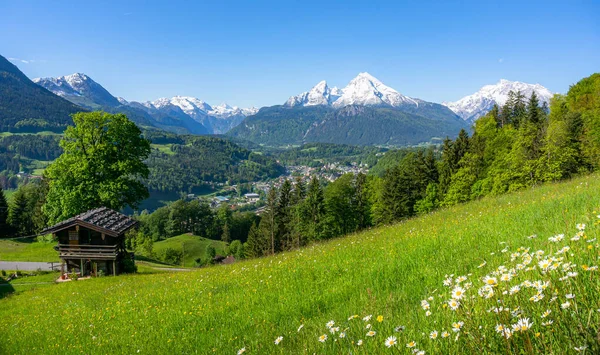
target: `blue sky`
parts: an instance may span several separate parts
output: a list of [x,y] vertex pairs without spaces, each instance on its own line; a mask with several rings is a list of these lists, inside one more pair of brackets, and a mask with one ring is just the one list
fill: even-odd
[[77,72],[88,74],[115,95],[131,100],[143,101],[178,95],[194,96],[213,104],[224,102],[240,106],[263,106],[283,103],[289,96],[307,90],[321,80],[327,80],[330,85],[343,87],[360,72],[367,71],[388,85],[406,95],[436,102],[456,100],[502,78],[542,84],[554,92],[565,92],[575,81],[600,70],[600,1],[491,2],[365,1],[361,2],[309,1],[290,2],[238,1],[28,1],[0,0],[0,54],[11,59],[29,77],[59,76]]

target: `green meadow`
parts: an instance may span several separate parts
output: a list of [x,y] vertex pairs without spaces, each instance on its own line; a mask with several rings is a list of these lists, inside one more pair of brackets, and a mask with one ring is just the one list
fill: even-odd
[[600,287],[597,268],[599,255],[600,176],[596,174],[557,184],[553,184],[444,209],[391,226],[378,228],[279,255],[191,271],[117,276],[65,283],[17,293],[0,300],[1,354],[104,354],[108,353],[173,354],[314,354],[386,354],[390,353],[465,354],[536,354],[599,353]]
[[0,239],[0,260],[5,261],[23,261],[46,262],[59,262],[60,260],[57,253],[54,249],[56,243],[48,242],[42,242],[20,239]]
[[161,254],[165,249],[170,248],[174,249],[183,253],[183,266],[192,267],[196,265],[195,259],[199,258],[205,258],[207,245],[211,245],[215,248],[217,255],[224,255],[225,253],[226,244],[221,241],[213,240],[190,234],[184,234],[179,236],[174,237],[154,243],[153,250],[156,254]]

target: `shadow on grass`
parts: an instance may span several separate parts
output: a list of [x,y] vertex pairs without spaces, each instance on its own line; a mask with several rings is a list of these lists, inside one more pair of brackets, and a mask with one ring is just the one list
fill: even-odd
[[1,278],[0,279],[0,299],[2,299],[6,297],[10,294],[14,292],[15,292],[15,290],[13,286],[8,282]]
[[162,261],[144,256],[142,255],[136,254],[135,256],[135,260],[138,261],[142,261],[151,263],[156,264],[163,265],[169,267],[173,267],[173,265],[171,264],[166,263]]

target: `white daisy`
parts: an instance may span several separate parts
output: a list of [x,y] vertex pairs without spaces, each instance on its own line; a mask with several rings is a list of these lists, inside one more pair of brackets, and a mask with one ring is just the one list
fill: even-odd
[[397,344],[397,338],[393,336],[389,336],[385,341],[385,343],[386,347],[391,348],[393,346]]

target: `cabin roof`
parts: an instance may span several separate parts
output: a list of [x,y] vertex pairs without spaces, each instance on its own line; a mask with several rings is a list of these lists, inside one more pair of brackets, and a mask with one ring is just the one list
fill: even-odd
[[137,225],[137,221],[129,217],[111,209],[102,206],[101,208],[93,209],[63,221],[42,231],[43,234],[54,233],[71,227],[77,225],[101,232],[111,236],[116,237],[124,233],[131,228]]

